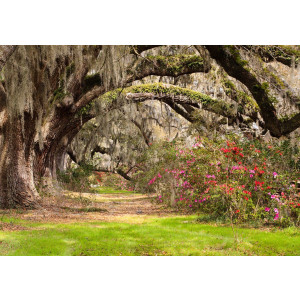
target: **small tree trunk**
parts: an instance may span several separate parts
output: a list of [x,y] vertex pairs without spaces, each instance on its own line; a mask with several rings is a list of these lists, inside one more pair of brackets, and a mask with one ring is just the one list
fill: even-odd
[[175,187],[175,183],[174,178],[172,178],[170,187],[171,191],[170,200],[170,205],[171,207],[175,207],[176,205],[176,198]]

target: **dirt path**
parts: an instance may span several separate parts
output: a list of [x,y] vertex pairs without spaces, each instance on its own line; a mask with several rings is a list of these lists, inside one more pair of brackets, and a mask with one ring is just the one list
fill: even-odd
[[26,211],[22,210],[1,211],[1,213],[32,221],[55,222],[65,223],[68,222],[93,221],[117,221],[123,219],[135,217],[137,222],[141,221],[146,218],[152,216],[169,216],[178,214],[178,211],[157,203],[155,200],[155,196],[150,196],[139,194],[98,194],[88,193],[64,192],[63,195],[56,197],[45,198],[43,202],[43,207],[39,209]]

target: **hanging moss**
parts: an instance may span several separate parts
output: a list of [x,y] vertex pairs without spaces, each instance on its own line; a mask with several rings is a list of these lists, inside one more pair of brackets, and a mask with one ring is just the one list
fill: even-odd
[[74,74],[75,68],[75,63],[71,63],[66,69],[66,77],[68,78],[70,77],[73,72]]
[[99,57],[98,68],[97,72],[99,72],[101,79],[102,77],[104,87],[107,91],[117,88],[115,87],[123,86],[123,82],[122,82],[127,75],[126,71],[128,67],[128,57],[130,53],[131,47],[126,45],[125,46],[121,45],[104,45]]

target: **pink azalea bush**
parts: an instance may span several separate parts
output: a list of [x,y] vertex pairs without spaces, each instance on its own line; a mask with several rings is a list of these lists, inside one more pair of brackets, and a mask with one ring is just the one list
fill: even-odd
[[[158,147],[151,152],[157,162],[148,172],[143,174],[147,181],[148,189],[156,191],[160,201],[173,201],[179,207],[185,207],[217,216],[230,217],[237,221],[244,221],[258,219],[270,223],[289,221],[299,224],[299,218],[300,204],[296,186],[293,182],[297,182],[299,175],[297,169],[293,163],[292,150],[281,145],[271,145],[255,142],[245,141],[241,142],[236,139],[224,141],[204,139],[198,139],[193,147],[187,148],[175,143],[165,144],[161,154]],[[171,200],[174,194],[176,199]]]

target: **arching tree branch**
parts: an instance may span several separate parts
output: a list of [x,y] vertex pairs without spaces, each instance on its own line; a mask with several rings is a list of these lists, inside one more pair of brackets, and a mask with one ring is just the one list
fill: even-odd
[[176,77],[181,75],[194,73],[199,72],[208,72],[209,69],[204,62],[202,57],[198,55],[174,55],[170,56],[154,56],[140,57],[128,71],[128,76],[125,83],[130,83],[136,80],[141,80],[141,79],[150,75],[165,76],[169,76]]
[[[94,168],[93,171],[100,172],[113,173],[118,174],[128,181],[132,180],[132,179],[128,174],[128,173],[131,169],[130,168],[128,172],[125,172],[121,169],[119,168],[112,170],[107,169],[103,168]],[[68,148],[67,153],[73,162],[74,162],[80,166],[82,166],[82,162],[78,160],[76,156],[72,150]]]
[[253,96],[257,103],[260,109],[261,114],[265,122],[266,128],[270,130],[270,133],[274,136],[279,137],[283,134],[280,121],[276,115],[276,110],[272,102],[271,96],[270,96],[267,84],[261,84],[258,80],[253,74],[247,66],[247,62],[241,59],[239,51],[235,48],[230,46],[206,46],[206,47],[210,53],[211,57],[215,59],[224,69],[229,75],[235,78],[245,85],[249,90]]

